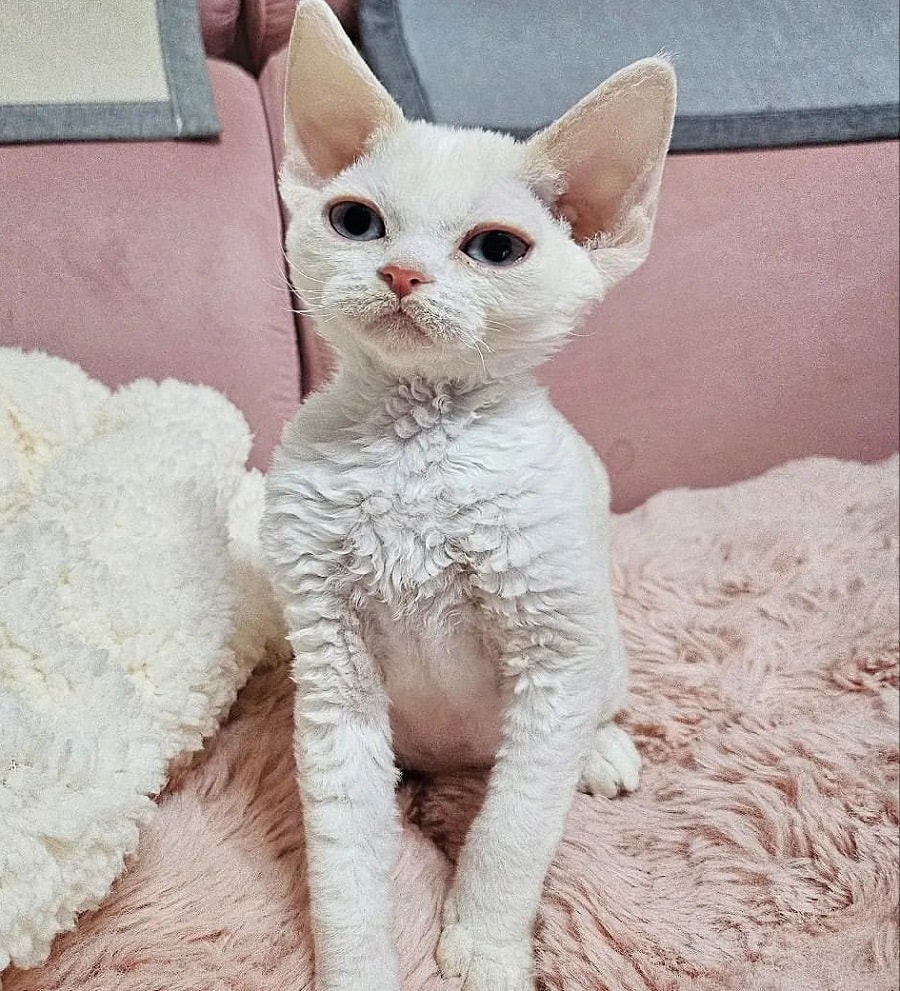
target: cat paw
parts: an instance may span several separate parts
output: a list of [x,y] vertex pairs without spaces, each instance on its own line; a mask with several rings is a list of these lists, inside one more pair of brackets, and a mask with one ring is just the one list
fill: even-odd
[[317,974],[314,983],[314,991],[360,991],[364,985],[365,991],[401,991],[400,983],[395,974],[378,974],[367,970],[364,978],[365,982],[362,986],[359,974],[349,976],[345,974],[339,977],[325,977]]
[[584,793],[612,798],[623,792],[634,792],[639,785],[641,766],[641,757],[629,734],[614,723],[606,723],[598,729],[593,749],[585,764],[578,789]]
[[530,938],[519,943],[499,945],[489,942],[482,933],[477,933],[463,924],[458,922],[444,926],[436,954],[439,969],[445,978],[459,977],[463,979],[461,991],[535,991],[533,955]]
[[461,991],[534,991],[534,968],[532,942],[529,934],[524,934],[521,940],[499,944],[491,941],[486,934],[487,925],[475,925],[460,912],[455,889],[451,888],[443,905],[443,928],[435,957],[441,973],[447,979],[462,978]]

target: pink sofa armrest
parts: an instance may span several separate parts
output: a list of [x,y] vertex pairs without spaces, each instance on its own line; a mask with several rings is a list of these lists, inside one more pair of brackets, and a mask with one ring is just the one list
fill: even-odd
[[[286,45],[289,39],[297,0],[244,0],[243,8],[252,65],[257,69],[263,67],[271,55]],[[354,36],[356,32],[356,0],[327,0],[349,35]]]
[[645,266],[613,291],[585,327],[542,372],[557,404],[602,455],[611,474],[614,508],[626,511],[663,488],[717,486],[748,477],[785,461],[814,454],[875,461],[897,451],[898,441],[898,147],[895,141],[770,150],[672,155],[667,164],[654,242]]
[[225,57],[232,47],[240,14],[240,0],[199,0],[198,4],[203,42],[207,56]]

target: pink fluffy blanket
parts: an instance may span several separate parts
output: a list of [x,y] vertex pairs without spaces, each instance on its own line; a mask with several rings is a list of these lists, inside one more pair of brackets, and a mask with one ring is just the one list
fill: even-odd
[[[646,756],[641,791],[615,802],[578,795],[547,883],[536,935],[541,986],[552,991],[681,991],[893,991],[897,988],[898,818],[898,460],[870,466],[818,459],[788,465],[751,481],[716,490],[666,492],[614,523],[615,588],[633,664],[632,699],[623,716]],[[136,856],[99,911],[81,917],[76,931],[58,939],[49,963],[37,970],[4,974],[6,991],[301,991],[312,987],[303,840],[291,755],[291,687],[284,669],[256,674],[239,699],[226,726],[192,763],[174,774]],[[483,780],[470,775],[404,781],[399,797],[404,819],[397,927],[407,991],[449,991],[459,983],[441,981],[433,961],[441,901],[460,841],[483,792]]]

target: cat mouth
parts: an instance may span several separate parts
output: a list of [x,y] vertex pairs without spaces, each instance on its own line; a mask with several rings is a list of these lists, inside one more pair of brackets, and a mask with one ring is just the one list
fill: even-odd
[[377,317],[369,323],[367,328],[370,332],[388,343],[405,344],[421,344],[430,341],[430,337],[420,325],[416,319],[405,310],[398,308]]

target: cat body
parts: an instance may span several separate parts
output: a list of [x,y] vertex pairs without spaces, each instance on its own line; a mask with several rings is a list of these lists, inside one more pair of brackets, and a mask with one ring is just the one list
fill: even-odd
[[324,2],[306,0],[298,6],[289,59],[282,193],[292,215],[286,246],[294,283],[338,357],[338,373],[287,425],[268,476],[262,539],[282,601],[294,655],[296,756],[304,812],[317,991],[400,991],[390,881],[399,829],[394,797],[398,765],[427,771],[492,767],[484,805],[467,835],[445,903],[437,961],[445,977],[463,977],[462,991],[533,991],[531,935],[543,882],[577,786],[606,798],[637,787],[640,761],[631,739],[610,720],[624,700],[627,668],[610,587],[608,545],[609,486],[604,469],[587,444],[554,408],[532,373],[611,286],[646,255],[674,107],[674,80],[668,64],[652,59],[624,70],[544,132],[524,144],[505,136],[407,121],[349,44]]
[[[596,668],[587,672],[586,698],[594,693],[597,724],[611,716],[623,699],[626,665],[611,603],[603,521],[608,511],[608,487],[600,462],[532,381],[459,393],[452,384],[374,379],[369,372],[363,384],[344,374],[308,400],[286,432],[269,478],[269,519],[283,511],[279,531],[292,556],[304,548],[347,579],[341,597],[355,602],[362,635],[385,682],[395,754],[401,766],[427,771],[490,766],[500,745],[504,687],[495,631],[507,605],[550,594],[562,584],[552,572],[577,573],[589,616],[607,621],[583,632],[592,647]],[[571,611],[571,604],[560,600],[551,606]],[[315,598],[296,590],[305,605]]]

